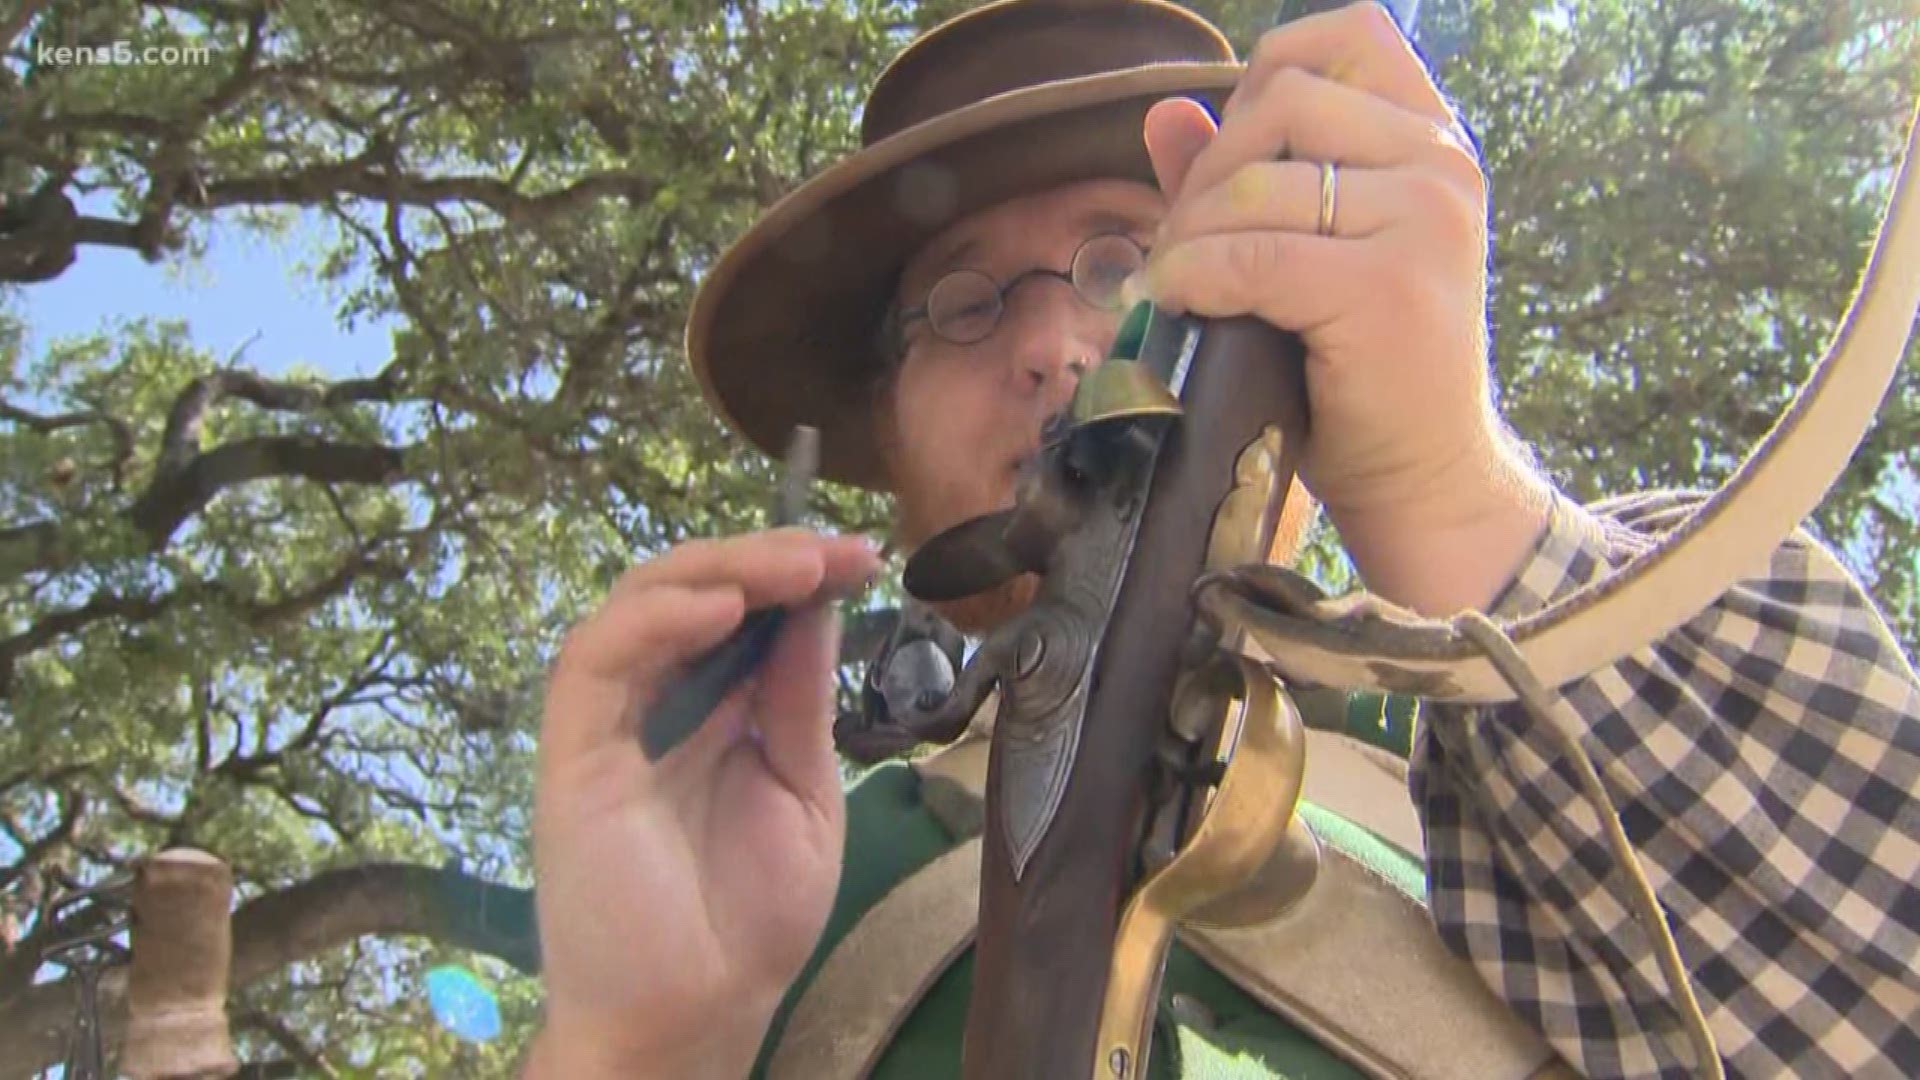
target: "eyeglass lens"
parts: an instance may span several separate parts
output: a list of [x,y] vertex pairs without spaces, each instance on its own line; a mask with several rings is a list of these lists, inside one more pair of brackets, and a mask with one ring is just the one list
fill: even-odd
[[938,282],[928,296],[926,313],[934,333],[955,344],[969,344],[986,338],[997,325],[1003,311],[1005,295],[1030,276],[1066,277],[1083,301],[1098,309],[1119,311],[1125,281],[1145,264],[1142,248],[1129,236],[1110,234],[1091,237],[1076,250],[1068,274],[1039,268],[1016,276],[1003,288],[984,273],[973,269],[952,271]]

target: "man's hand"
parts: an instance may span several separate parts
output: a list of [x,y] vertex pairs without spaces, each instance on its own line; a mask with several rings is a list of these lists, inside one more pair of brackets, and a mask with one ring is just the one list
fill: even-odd
[[[1511,572],[1546,521],[1546,484],[1505,453],[1486,385],[1486,183],[1469,142],[1442,95],[1384,8],[1370,2],[1298,20],[1263,36],[1217,128],[1197,101],[1160,101],[1147,116],[1144,138],[1170,209],[1144,277],[1147,293],[1165,306],[1206,316],[1256,315],[1305,339],[1312,430],[1301,479],[1329,513],[1373,591],[1435,614],[1484,603]],[[1333,235],[1320,235],[1322,161],[1338,166]]]
[[749,609],[848,594],[878,570],[878,558],[865,542],[787,529],[735,539],[687,544],[625,574],[600,610],[571,631],[551,674],[541,738],[534,827],[538,906],[548,1018],[530,1061],[529,1076],[745,1076],[778,999],[809,957],[827,917],[839,878],[845,805],[830,733],[838,624],[825,603],[796,610],[760,672],[724,702],[701,730],[655,764],[645,761],[635,719],[679,669],[733,632]]

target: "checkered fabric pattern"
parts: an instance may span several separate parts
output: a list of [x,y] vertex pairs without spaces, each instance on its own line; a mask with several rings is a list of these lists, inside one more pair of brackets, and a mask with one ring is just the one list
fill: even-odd
[[[1730,1077],[1920,1077],[1920,683],[1882,617],[1830,552],[1803,532],[1706,611],[1660,641],[1559,691],[1584,722],[1583,746],[1603,781],[1663,909]],[[1656,961],[1651,938],[1633,919],[1626,880],[1609,854],[1599,820],[1549,736],[1520,705],[1476,708],[1423,704],[1412,756],[1410,792],[1425,821],[1431,910],[1444,941],[1577,1069],[1590,1079],[1693,1077],[1692,1054]],[[1535,552],[1490,612],[1502,620],[1520,617],[1605,574],[1688,514],[1704,496],[1664,491],[1579,507],[1562,500]]]

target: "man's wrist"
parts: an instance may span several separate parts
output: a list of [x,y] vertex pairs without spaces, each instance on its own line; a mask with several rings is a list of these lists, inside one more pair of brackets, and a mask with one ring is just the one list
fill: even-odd
[[1328,514],[1369,591],[1384,599],[1436,619],[1468,609],[1486,610],[1537,546],[1551,519],[1553,488],[1549,481],[1511,454],[1501,452],[1463,472],[1459,481],[1436,489],[1442,492],[1432,503],[1374,507],[1362,512],[1343,512],[1329,506]]

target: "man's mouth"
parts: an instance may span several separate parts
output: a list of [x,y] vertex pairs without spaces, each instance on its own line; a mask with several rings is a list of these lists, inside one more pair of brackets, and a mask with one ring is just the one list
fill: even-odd
[[1022,472],[1035,462],[1056,430],[1064,427],[1064,416],[1057,416],[1041,427],[1028,444],[1019,453],[1014,456],[1008,467],[1009,474],[1017,479]]
[[1042,446],[1038,442],[1023,452],[1014,457],[1009,467],[1009,471],[1016,479],[1035,464],[1042,451]]

